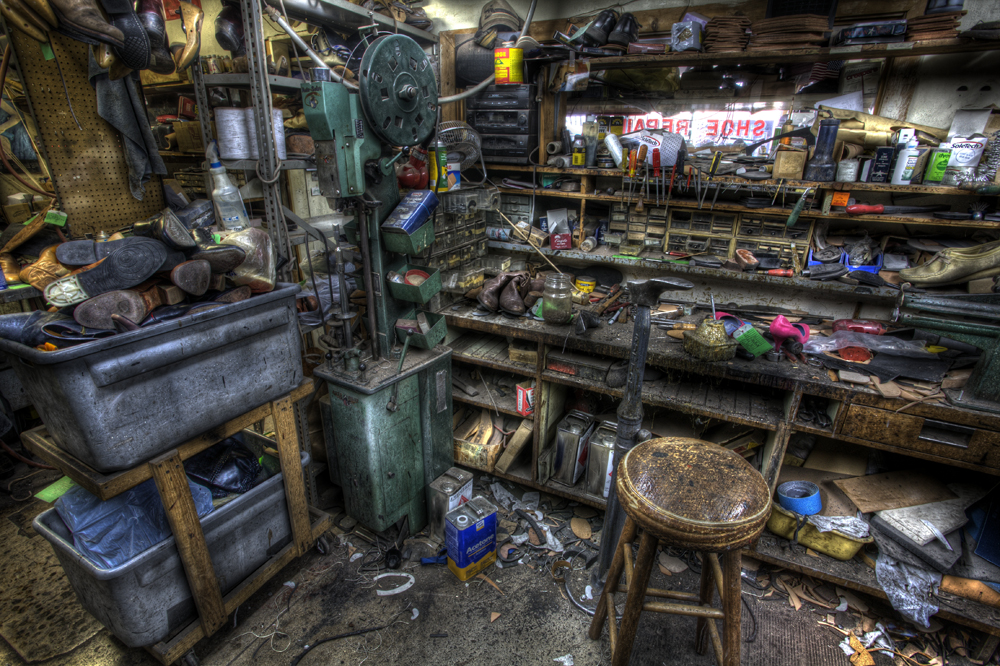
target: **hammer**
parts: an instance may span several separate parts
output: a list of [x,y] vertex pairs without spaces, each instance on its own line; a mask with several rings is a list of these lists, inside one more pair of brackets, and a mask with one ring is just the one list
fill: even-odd
[[637,443],[636,436],[641,427],[643,413],[641,399],[642,376],[645,367],[651,322],[650,308],[657,304],[659,295],[666,291],[689,290],[694,286],[691,282],[678,278],[659,278],[642,281],[628,281],[628,287],[631,303],[636,306],[631,351],[624,394],[617,411],[618,426],[613,458],[611,486],[607,502],[605,525],[606,530],[601,540],[599,569],[602,577],[610,567],[619,536],[624,526],[625,516],[618,502],[615,489],[617,466],[626,453]]

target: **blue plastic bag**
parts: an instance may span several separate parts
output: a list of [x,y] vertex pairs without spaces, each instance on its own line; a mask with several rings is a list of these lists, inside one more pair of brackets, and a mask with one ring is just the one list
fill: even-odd
[[[151,479],[106,501],[101,500],[80,486],[74,486],[55,502],[57,512],[72,534],[74,546],[81,554],[97,566],[106,569],[117,567],[172,535],[170,527],[154,480]],[[212,490],[188,480],[199,518],[212,510]]]

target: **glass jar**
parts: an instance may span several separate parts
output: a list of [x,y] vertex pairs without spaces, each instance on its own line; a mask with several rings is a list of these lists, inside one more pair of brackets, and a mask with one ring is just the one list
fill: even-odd
[[549,324],[560,325],[568,324],[572,317],[572,301],[573,285],[568,275],[556,273],[545,277],[543,292],[542,315],[544,321]]

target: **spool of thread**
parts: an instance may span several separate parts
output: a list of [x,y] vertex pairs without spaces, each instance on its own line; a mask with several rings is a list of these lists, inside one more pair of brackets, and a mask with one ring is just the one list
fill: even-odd
[[551,141],[546,145],[546,150],[548,155],[556,155],[562,153],[563,144],[562,141]]
[[281,109],[272,109],[272,113],[273,131],[275,139],[277,154],[280,159],[287,159],[287,151],[285,138],[283,113]]
[[250,159],[259,159],[259,150],[257,133],[256,129],[255,110],[253,107],[245,108],[245,120],[247,127],[247,131],[249,139]]
[[789,511],[805,516],[817,514],[822,510],[822,503],[819,486],[811,482],[795,480],[786,482],[777,487],[778,502],[781,507]]
[[245,110],[241,108],[224,107],[215,109],[215,114],[218,137],[218,144],[220,159],[251,159],[250,140],[247,129]]

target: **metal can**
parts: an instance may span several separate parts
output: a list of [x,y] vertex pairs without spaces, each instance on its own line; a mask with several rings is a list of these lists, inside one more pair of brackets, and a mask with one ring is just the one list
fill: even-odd
[[515,48],[498,48],[494,50],[495,66],[496,84],[520,84],[524,82],[523,49]]
[[583,412],[574,410],[568,413],[566,417],[558,424],[555,442],[555,457],[553,475],[553,480],[567,486],[573,486],[582,476],[587,464],[588,444],[590,437],[594,430],[594,420],[592,416]]
[[447,514],[445,526],[448,568],[462,581],[468,580],[496,562],[496,542],[497,508],[483,497],[476,497]]
[[587,463],[587,472],[586,491],[590,494],[601,497],[607,498],[609,494],[613,469],[613,455],[617,434],[617,422],[605,421],[600,424],[591,437],[588,444],[589,448]]
[[594,291],[597,283],[595,278],[588,276],[577,276],[575,284],[577,290],[586,293],[590,293]]
[[430,538],[443,542],[445,534],[445,519],[446,515],[471,499],[473,487],[473,473],[455,467],[452,467],[432,482],[429,487],[429,510]]

